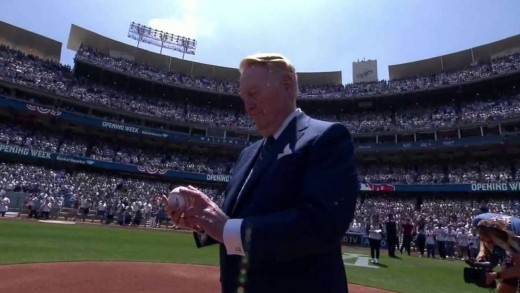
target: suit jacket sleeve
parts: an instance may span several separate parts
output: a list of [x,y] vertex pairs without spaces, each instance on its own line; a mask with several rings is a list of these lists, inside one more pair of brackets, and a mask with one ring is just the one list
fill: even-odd
[[270,214],[245,218],[242,223],[241,232],[245,250],[251,265],[263,262],[279,262],[329,252],[339,245],[340,240],[353,218],[359,186],[355,164],[354,148],[349,132],[345,127],[339,124],[333,124],[314,140],[308,150],[306,170],[303,176],[303,185],[296,195],[300,199],[298,204],[293,207]]
[[[215,244],[219,244],[221,242],[219,242],[208,235],[209,234],[203,233],[198,233],[194,232],[193,234],[195,242],[197,248],[200,248],[208,246]],[[224,193],[226,195],[228,194],[230,185],[227,185],[226,189]],[[240,153],[239,158],[240,161],[245,152],[244,150]]]

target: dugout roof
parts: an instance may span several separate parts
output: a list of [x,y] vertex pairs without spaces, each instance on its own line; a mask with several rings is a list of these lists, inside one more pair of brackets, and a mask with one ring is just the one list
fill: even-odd
[[397,80],[424,74],[448,72],[460,70],[469,67],[473,62],[482,63],[486,63],[495,58],[520,52],[520,35],[516,35],[511,37],[487,44],[457,52],[427,59],[406,63],[389,66],[389,74],[390,80]]
[[[131,45],[111,39],[73,24],[72,23],[67,47],[72,50],[77,51],[82,44],[96,49],[104,54],[115,57],[123,57],[134,61],[138,63],[145,63],[153,67],[176,72],[182,73],[193,76],[204,76],[213,79],[229,81],[237,81],[239,77],[238,69],[196,62],[177,58],[153,52]],[[309,73],[299,72],[298,75],[300,85],[315,85],[338,84],[342,84],[342,78],[341,71],[335,71],[333,72],[317,72]],[[240,60],[236,60],[238,65]]]
[[4,22],[0,21],[0,44],[4,44],[13,49],[21,51],[27,54],[33,55],[45,59],[49,59],[58,63],[60,62],[62,43],[44,36],[29,31]]

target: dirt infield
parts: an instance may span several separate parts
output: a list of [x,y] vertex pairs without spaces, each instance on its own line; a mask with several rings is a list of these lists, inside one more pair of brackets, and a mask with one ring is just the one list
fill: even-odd
[[[220,292],[218,267],[211,266],[155,263],[127,262],[75,262],[73,263],[57,263],[35,264],[7,265],[0,266],[0,292],[26,292],[31,291],[60,293],[71,292],[102,292],[106,293],[133,292],[182,293],[205,292]],[[387,291],[349,284],[349,293],[386,293]]]

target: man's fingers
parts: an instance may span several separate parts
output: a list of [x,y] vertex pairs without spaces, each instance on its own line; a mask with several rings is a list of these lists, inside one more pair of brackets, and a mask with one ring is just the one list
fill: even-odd
[[196,189],[182,188],[179,191],[187,200],[190,205],[194,205],[209,204],[212,200],[206,195],[202,192]]
[[207,226],[207,221],[205,218],[195,216],[197,217],[186,218],[185,221],[187,223],[187,227],[188,227],[196,231],[204,231]]
[[172,212],[172,220],[178,227],[180,224],[180,222],[183,215],[184,214],[178,211],[176,212]]
[[168,202],[168,196],[164,195],[160,198],[165,205],[167,210],[171,214],[172,220],[177,226],[181,226],[199,232],[204,231],[210,221],[219,213],[214,210],[219,209],[219,208],[207,195],[191,185],[179,188],[179,192],[185,199],[187,204],[180,209],[170,206]]
[[184,223],[185,227],[190,229],[195,230],[197,228],[201,229],[200,228],[200,226],[199,226],[194,222],[194,218],[193,217],[191,218],[184,218]]
[[172,216],[172,215],[175,211],[173,210],[169,204],[168,197],[166,195],[162,195],[160,198],[165,207],[165,210],[168,215]]
[[205,211],[204,207],[199,207],[195,206],[186,210],[184,214],[186,218],[191,217],[200,216],[204,214],[205,212]]

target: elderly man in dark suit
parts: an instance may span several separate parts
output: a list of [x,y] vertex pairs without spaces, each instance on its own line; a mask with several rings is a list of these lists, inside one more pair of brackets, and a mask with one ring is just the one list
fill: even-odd
[[263,138],[245,149],[241,153],[226,191],[225,203],[220,209],[207,195],[192,187],[182,188],[180,192],[190,202],[189,206],[178,209],[170,207],[168,211],[176,223],[197,231],[196,242],[199,247],[220,242],[221,280],[223,292],[271,292],[348,292],[340,241],[353,217],[359,187],[352,139],[344,125],[312,119],[295,106],[298,89],[296,71],[288,59],[279,54],[257,54],[245,58],[240,64],[240,95],[246,109]]

